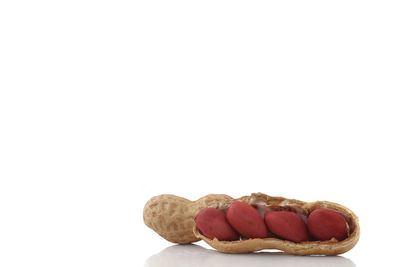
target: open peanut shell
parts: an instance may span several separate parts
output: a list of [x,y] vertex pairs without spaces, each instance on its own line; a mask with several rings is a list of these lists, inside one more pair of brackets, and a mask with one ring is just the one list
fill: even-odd
[[[163,195],[155,197],[148,201],[144,209],[143,216],[146,224],[166,239],[175,243],[189,243],[203,240],[218,251],[228,253],[248,253],[268,249],[277,249],[291,254],[302,255],[337,255],[346,252],[354,247],[358,241],[360,236],[360,228],[357,216],[349,209],[341,205],[327,201],[307,202],[281,197],[274,197],[259,193],[254,193],[252,195],[234,199],[226,195],[208,195],[196,201],[192,201],[171,195]],[[348,237],[340,242],[333,238],[327,241],[309,241],[297,243],[272,237],[248,239],[242,238],[236,241],[220,241],[215,238],[212,240],[203,235],[197,228],[194,222],[194,218],[200,210],[207,207],[212,207],[225,210],[236,200],[243,201],[253,206],[262,214],[266,211],[289,211],[296,212],[305,220],[312,211],[319,208],[325,208],[337,211],[343,215],[347,222],[348,228]]]

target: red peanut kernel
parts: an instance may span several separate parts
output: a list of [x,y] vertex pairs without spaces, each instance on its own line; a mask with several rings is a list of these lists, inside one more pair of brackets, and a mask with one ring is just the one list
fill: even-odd
[[232,225],[234,229],[242,235],[248,238],[264,238],[268,236],[268,231],[266,226],[260,214],[255,208],[248,204],[244,202],[238,201],[234,201],[228,209],[226,214],[228,222]]
[[333,210],[322,208],[312,211],[308,218],[308,228],[311,234],[315,239],[323,241],[326,240],[331,240],[329,239],[334,238],[339,241],[345,239],[348,235],[347,228],[347,224],[346,220],[342,214]]
[[239,236],[228,222],[224,212],[215,208],[205,208],[200,211],[194,219],[197,227],[202,233],[204,235],[210,239],[216,238],[221,241],[227,241],[238,240]]
[[297,214],[293,212],[281,211],[273,211],[271,212],[266,212],[264,215],[264,219],[270,231],[277,236],[283,239],[289,240],[295,242],[301,242],[309,240],[309,237],[307,227],[302,218]]

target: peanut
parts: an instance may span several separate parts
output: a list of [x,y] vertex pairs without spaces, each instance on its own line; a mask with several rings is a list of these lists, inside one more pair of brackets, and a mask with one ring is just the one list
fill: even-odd
[[226,214],[228,222],[232,225],[234,229],[244,236],[248,238],[263,238],[267,237],[268,232],[266,227],[261,216],[257,210],[248,204],[244,202],[238,201],[234,201],[228,210]]
[[309,240],[308,231],[306,225],[301,217],[297,214],[293,212],[283,211],[273,211],[271,212],[266,212],[264,216],[265,223],[267,224],[268,228],[272,233],[281,238],[295,242],[301,242]]
[[348,225],[344,217],[339,213],[335,211],[328,209],[320,208],[315,210],[309,215],[308,220],[308,228],[313,237],[317,239],[322,241],[327,240],[334,238],[340,241],[345,239],[348,235],[347,229]]
[[195,218],[195,222],[199,230],[206,236],[211,239],[216,238],[221,241],[230,241],[238,239],[239,237],[238,235],[226,219],[225,213],[222,211],[215,208],[206,208],[201,210]]
[[[169,241],[180,244],[184,244],[202,240],[220,252],[233,253],[244,253],[267,249],[278,249],[291,254],[304,255],[335,255],[343,253],[353,248],[359,240],[360,230],[357,217],[352,211],[345,207],[335,203],[325,201],[307,202],[279,197],[272,197],[258,192],[251,195],[235,199],[227,195],[215,194],[208,195],[197,200],[193,201],[172,195],[162,195],[151,198],[146,204],[143,211],[143,217],[145,224]],[[217,215],[214,223],[213,216],[207,213],[204,217],[210,219],[207,227],[218,226],[210,232],[202,226],[200,212],[207,208],[217,209],[218,214],[225,213],[226,221],[222,220],[222,215]],[[304,233],[304,227],[300,225],[298,216],[304,221],[308,221],[308,230],[313,239],[307,240]],[[292,215],[280,215],[276,218],[270,219],[271,214],[285,211]],[[241,235],[234,236],[225,229],[229,229],[229,225]],[[289,221],[279,222],[287,217],[297,218]],[[332,221],[336,222],[335,226],[329,225]],[[272,234],[268,236],[268,229]]]

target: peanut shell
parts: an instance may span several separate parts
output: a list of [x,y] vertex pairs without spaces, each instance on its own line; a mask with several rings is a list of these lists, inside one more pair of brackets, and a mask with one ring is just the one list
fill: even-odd
[[[277,249],[291,254],[302,255],[337,255],[346,252],[354,247],[359,240],[360,232],[360,228],[357,216],[349,209],[341,205],[327,201],[305,202],[293,199],[289,199],[281,197],[274,197],[259,193],[255,193],[251,195],[235,199],[225,195],[213,194],[205,196],[194,202],[183,198],[172,195],[162,195],[151,198],[146,204],[143,211],[143,217],[146,225],[155,231],[164,238],[171,242],[181,244],[190,243],[203,240],[216,250],[227,253],[247,253],[267,249]],[[220,241],[215,238],[213,240],[209,239],[200,233],[195,225],[194,218],[201,209],[208,207],[212,207],[226,210],[234,200],[244,201],[257,208],[262,215],[265,211],[292,211],[297,213],[305,220],[312,211],[319,208],[325,208],[334,210],[342,214],[345,218],[348,224],[348,237],[341,241],[334,239],[323,241],[308,241],[297,243],[291,241],[270,237],[265,238],[243,239],[235,241]]]
[[143,218],[146,225],[168,241],[180,244],[185,244],[195,242],[200,240],[200,238],[196,237],[193,232],[193,226],[195,225],[194,218],[201,209],[208,207],[220,208],[226,203],[227,207],[234,199],[226,195],[218,194],[211,194],[201,198],[194,202],[184,198],[169,194],[165,194],[153,197],[146,203],[143,212]]

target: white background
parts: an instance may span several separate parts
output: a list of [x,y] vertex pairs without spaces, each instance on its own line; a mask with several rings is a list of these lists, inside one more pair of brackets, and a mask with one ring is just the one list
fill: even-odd
[[[400,5],[398,1],[150,1],[35,1],[1,0],[0,5],[0,266],[231,266],[294,266],[374,266],[378,264],[395,265],[399,235],[398,186],[394,184],[400,177]],[[288,257],[268,255],[228,256],[195,247],[172,247],[157,256],[151,257],[171,245],[143,224],[142,208],[150,197],[164,193],[176,194],[193,200],[210,193],[222,193],[239,197],[258,192],[308,201],[329,200],[348,206],[360,217],[361,238],[356,247],[341,258]]]

